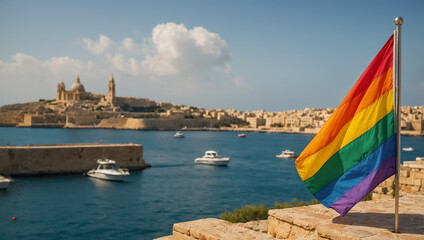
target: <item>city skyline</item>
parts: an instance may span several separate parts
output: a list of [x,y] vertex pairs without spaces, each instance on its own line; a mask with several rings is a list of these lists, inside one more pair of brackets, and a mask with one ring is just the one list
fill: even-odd
[[292,109],[337,107],[340,102],[396,28],[393,21],[396,16],[402,16],[405,20],[402,30],[402,75],[403,79],[402,106],[423,105],[424,78],[420,74],[423,67],[424,47],[421,43],[424,36],[424,3],[419,1],[400,3],[394,1],[350,2],[325,1],[321,2],[255,1],[201,1],[149,1],[137,2],[89,1],[59,2],[1,1],[0,6],[0,22],[2,29],[2,43],[0,47],[0,105],[51,99],[55,98],[57,84],[62,81],[70,88],[78,74],[87,91],[107,94],[107,83],[112,72],[116,78],[116,95],[142,98],[212,109],[223,109],[281,111]]

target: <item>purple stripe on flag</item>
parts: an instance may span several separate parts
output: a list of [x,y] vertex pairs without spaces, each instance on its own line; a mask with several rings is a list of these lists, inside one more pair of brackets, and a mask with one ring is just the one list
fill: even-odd
[[356,185],[352,188],[336,201],[330,207],[343,216],[357,203],[361,200],[384,180],[395,174],[396,167],[395,160],[395,155],[385,160],[376,170],[372,172],[362,181]]

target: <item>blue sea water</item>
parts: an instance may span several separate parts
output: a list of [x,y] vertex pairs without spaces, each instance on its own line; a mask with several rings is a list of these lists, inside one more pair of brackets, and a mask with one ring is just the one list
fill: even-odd
[[[238,138],[236,132],[219,132],[199,131],[185,132],[186,137],[182,139],[174,138],[172,131],[140,131],[89,129],[0,128],[0,145],[58,144],[65,143],[135,143],[144,145],[144,160],[153,166],[142,171],[133,171],[127,182],[109,182],[85,177],[79,175],[18,177],[8,190],[0,192],[0,239],[149,239],[172,234],[173,223],[209,217],[217,218],[226,210],[233,210],[247,204],[264,204],[271,207],[275,202],[290,201],[294,198],[308,202],[313,197],[306,189],[297,174],[293,159],[278,159],[274,156],[287,149],[300,153],[314,136],[312,135],[248,133],[246,138]],[[213,149],[232,158],[228,167],[217,167],[194,164],[193,159],[203,155],[207,149]],[[402,160],[414,160],[416,156],[424,156],[424,137],[402,137],[402,147],[412,147],[416,150],[412,152],[402,152]],[[16,217],[16,221],[12,221],[12,217]]]

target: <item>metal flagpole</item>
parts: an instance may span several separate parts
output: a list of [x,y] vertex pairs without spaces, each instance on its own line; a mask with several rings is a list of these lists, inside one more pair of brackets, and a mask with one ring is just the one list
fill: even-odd
[[401,26],[403,23],[402,17],[396,17],[394,21],[396,25],[396,29],[394,35],[394,75],[393,77],[395,81],[394,85],[395,89],[395,95],[396,127],[397,139],[396,143],[397,147],[396,156],[396,164],[395,187],[395,227],[394,232],[399,234],[398,226],[399,218],[398,220],[399,210],[399,192],[400,184],[399,186],[400,164],[400,145],[401,115]]

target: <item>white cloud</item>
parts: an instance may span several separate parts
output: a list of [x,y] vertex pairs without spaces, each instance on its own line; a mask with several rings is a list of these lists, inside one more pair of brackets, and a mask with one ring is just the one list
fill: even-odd
[[195,73],[205,73],[216,70],[228,73],[232,70],[229,62],[231,58],[229,52],[226,42],[221,38],[219,34],[210,32],[202,27],[195,27],[192,29],[188,29],[182,24],[168,23],[160,24],[153,28],[151,37],[145,39],[139,43],[128,37],[117,43],[104,35],[100,35],[98,40],[84,38],[83,42],[86,48],[91,52],[107,60],[113,70],[117,70],[129,75],[138,76],[154,75],[159,76],[184,76]]
[[28,75],[30,76],[34,74],[36,75],[40,74],[47,75],[51,75],[62,76],[62,74],[73,74],[75,75],[83,71],[91,72],[95,67],[91,61],[85,62],[75,59],[68,57],[70,56],[60,57],[53,57],[47,60],[40,60],[33,57],[29,55],[22,53],[17,53],[12,57],[13,61],[9,63],[0,61],[0,74],[18,74],[23,76]]
[[137,53],[141,52],[141,48],[137,43],[136,44],[132,38],[126,37],[128,38],[124,38],[121,42],[121,46],[122,45],[124,51],[126,51],[130,53]]
[[98,74],[102,71],[91,61],[85,62],[65,56],[66,57],[55,57],[45,60],[38,59],[23,53],[16,53],[12,58],[11,62],[0,61],[0,77],[1,81],[0,96],[0,105],[11,103],[27,101],[35,101],[41,98],[47,98],[51,99],[55,97],[56,86],[58,82],[63,81],[68,84],[72,83],[78,74],[88,78],[91,78]]
[[212,70],[218,67],[226,68],[230,59],[230,55],[226,43],[218,34],[210,32],[202,27],[195,27],[189,31],[183,24],[168,23],[157,25],[152,32],[152,39],[151,44],[146,47],[150,53],[142,63],[143,68],[149,73],[157,75],[171,75],[205,71]]
[[82,40],[89,51],[95,54],[102,54],[111,49],[114,44],[114,43],[109,37],[102,35],[101,34],[98,41],[94,41],[91,39],[84,38]]
[[100,35],[98,39],[85,38],[81,40],[83,47],[93,54],[93,60],[84,61],[66,56],[41,59],[22,53],[16,53],[10,62],[0,61],[0,105],[18,102],[32,101],[42,98],[50,99],[55,98],[57,82],[64,81],[68,89],[78,73],[87,91],[105,94],[110,73],[114,73],[117,84],[117,94],[121,96],[148,97],[155,100],[187,104],[194,99],[206,102],[217,94],[230,91],[244,86],[241,80],[235,80],[231,72],[231,58],[227,44],[219,34],[211,32],[201,26],[188,29],[183,24],[165,23],[153,27],[151,36],[140,40],[128,37],[115,41],[105,35]]
[[12,59],[15,61],[10,63],[0,62],[0,72],[17,72],[26,67],[29,67],[25,69],[28,71],[35,70],[30,68],[30,66],[38,65],[42,64],[39,60],[34,58],[34,57],[19,52],[15,54],[17,55],[12,56]]

